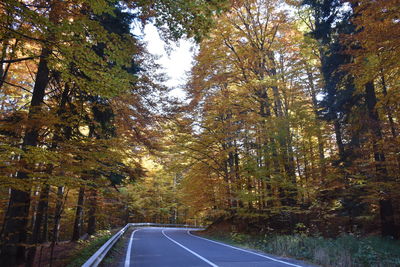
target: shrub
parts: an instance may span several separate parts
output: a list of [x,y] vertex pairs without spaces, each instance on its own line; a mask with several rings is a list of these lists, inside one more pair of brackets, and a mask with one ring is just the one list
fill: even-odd
[[307,236],[303,234],[291,235],[277,235],[253,236],[237,233],[231,233],[230,235],[220,236],[217,239],[238,245],[256,249],[269,253],[281,256],[292,257],[305,260],[325,266],[362,267],[366,266],[389,267],[400,266],[400,242],[395,240],[377,237],[358,237],[351,235],[342,235],[335,239],[325,238],[318,236]]
[[82,240],[78,241],[80,244],[79,248],[76,253],[72,258],[71,262],[66,266],[69,267],[77,267],[81,266],[109,239],[112,237],[111,232],[106,230],[107,231],[99,231],[96,235],[92,236],[89,240]]

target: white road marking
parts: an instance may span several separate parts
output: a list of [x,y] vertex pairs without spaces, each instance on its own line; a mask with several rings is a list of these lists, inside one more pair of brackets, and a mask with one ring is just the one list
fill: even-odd
[[236,247],[226,244],[208,239],[194,235],[190,233],[190,229],[186,232],[191,236],[208,241],[214,243],[231,248],[259,256],[273,261],[285,264],[290,266],[299,267],[305,267],[300,265],[294,264],[280,260],[264,255],[254,252]]
[[[219,266],[215,264],[205,258],[201,256],[195,252],[184,246],[168,236],[168,235],[165,234],[164,230],[162,230],[162,234],[171,241],[196,256],[210,265],[214,267],[218,267]],[[125,267],[127,267],[126,265]]]
[[133,241],[133,237],[135,233],[139,230],[141,229],[137,229],[133,231],[131,235],[129,243],[126,257],[124,267],[130,267],[131,255],[132,245]]

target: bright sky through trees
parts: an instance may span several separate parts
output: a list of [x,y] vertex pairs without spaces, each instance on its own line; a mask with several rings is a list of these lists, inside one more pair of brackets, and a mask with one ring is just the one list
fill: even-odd
[[164,72],[169,79],[164,84],[171,88],[176,88],[171,93],[172,96],[182,98],[185,96],[185,92],[180,88],[187,82],[187,73],[192,67],[195,45],[192,41],[185,39],[180,39],[180,41],[176,43],[172,42],[168,45],[161,39],[156,27],[151,24],[149,24],[144,27],[143,32],[138,26],[134,31],[135,34],[141,36],[146,43],[147,50],[152,54],[159,57],[159,59],[155,61],[163,67],[159,72]]

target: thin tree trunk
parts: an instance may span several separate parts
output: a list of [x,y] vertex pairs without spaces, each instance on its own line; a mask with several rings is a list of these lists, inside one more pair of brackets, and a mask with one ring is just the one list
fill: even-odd
[[57,197],[55,210],[54,215],[54,221],[52,235],[53,242],[57,243],[59,238],[59,233],[61,217],[63,202],[64,192],[64,188],[63,186],[59,186],[57,192]]
[[71,239],[72,241],[76,241],[80,239],[81,234],[82,230],[83,216],[83,208],[85,196],[85,188],[83,187],[82,186],[79,190],[78,200],[76,210],[75,218],[74,223],[73,234]]
[[[296,183],[295,166],[291,144],[291,136],[289,123],[283,111],[283,106],[278,86],[271,86],[274,100],[274,111],[277,118],[279,118],[278,139],[279,144],[283,158],[283,162],[286,175],[289,179],[289,188],[286,188],[285,193],[285,198],[284,202],[291,206],[295,205],[297,201],[296,199],[297,193]],[[271,63],[271,67],[269,71],[272,77],[270,78],[277,78],[277,74],[275,58],[273,53],[269,51],[268,56]]]
[[[388,118],[391,132],[393,138],[395,139],[397,136],[396,129],[392,113],[391,108],[386,106],[385,110]],[[386,98],[387,96],[387,88],[385,78],[383,73],[381,73],[381,80],[383,93]]]
[[29,229],[33,229],[36,219],[38,204],[40,200],[40,193],[39,195],[40,186],[36,186],[33,190],[31,198],[31,205],[32,209],[30,213],[32,214],[29,226]]
[[60,186],[62,187],[58,187],[57,194],[56,208],[55,209],[54,222],[52,234],[52,239],[50,255],[50,267],[52,267],[53,261],[53,256],[55,244],[58,242],[59,236],[60,223],[61,219],[61,215],[63,210],[63,206],[66,200],[66,198],[64,201],[64,187]]
[[27,262],[26,266],[33,266],[35,256],[36,252],[36,247],[39,242],[42,222],[44,218],[44,214],[48,201],[50,186],[46,184],[44,184],[41,189],[39,201],[37,211],[36,219],[33,228],[32,232],[31,241],[30,243],[32,247],[28,250],[27,258]]
[[88,222],[87,229],[87,233],[90,235],[94,235],[96,231],[96,222],[97,198],[97,190],[94,188],[90,190],[89,203]]
[[335,132],[336,142],[338,148],[339,156],[341,162],[345,162],[346,159],[345,154],[344,144],[343,143],[341,130],[340,123],[338,118],[336,118],[334,122],[334,128]]
[[[388,105],[385,105],[385,110],[389,121],[390,129],[392,135],[392,139],[394,143],[395,151],[394,151],[396,155],[397,165],[398,170],[400,170],[400,154],[399,147],[397,139],[398,134],[397,133],[395,123],[393,118],[393,114],[390,105],[388,108]],[[381,78],[382,90],[385,97],[387,97],[387,88],[384,74],[385,73],[381,72]]]
[[[3,41],[2,44],[2,53],[0,57],[1,62],[3,62],[3,60],[5,60],[7,54],[8,46],[9,48],[9,43],[8,36],[5,36]],[[4,85],[4,81],[6,78],[6,72],[4,66],[3,68],[3,63],[0,63],[0,88],[1,90],[3,83]]]
[[[241,177],[240,179],[239,160],[239,156],[237,144],[236,139],[234,142],[235,151],[234,155],[235,169],[235,177],[237,185],[238,193],[238,194],[243,190],[241,180],[240,182]],[[238,199],[238,207],[243,208],[244,206],[243,201],[240,199]]]
[[49,196],[48,194],[47,200],[45,204],[44,213],[43,223],[42,234],[40,238],[40,242],[43,243],[49,242],[48,241],[49,233],[48,224],[49,216],[48,212],[49,204]]
[[319,155],[321,180],[323,181],[326,175],[326,167],[324,151],[324,146],[321,128],[321,124],[319,119],[318,118],[318,107],[317,96],[316,98],[317,93],[314,84],[314,78],[313,73],[309,70],[307,70],[307,73],[310,86],[310,90],[312,99],[313,111],[316,117],[315,121],[317,128],[317,135],[318,149]]

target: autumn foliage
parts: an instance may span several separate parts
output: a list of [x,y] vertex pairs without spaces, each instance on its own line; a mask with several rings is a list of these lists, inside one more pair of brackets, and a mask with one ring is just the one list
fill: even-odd
[[209,223],[224,218],[246,232],[274,232],[293,233],[300,226],[305,231],[330,236],[346,233],[366,234],[375,233],[396,237],[399,212],[398,80],[399,11],[398,1],[295,1],[249,0],[234,2],[230,10],[217,18],[215,27],[201,44],[187,89],[191,101],[186,122],[180,124],[184,131],[176,137],[177,151],[185,153],[184,199],[196,214],[201,214]]
[[[396,0],[318,0],[146,1],[73,1],[27,1],[8,0],[0,2],[0,202],[1,236],[0,263],[10,267],[19,264],[33,265],[38,246],[46,244],[53,248],[61,240],[76,241],[101,229],[117,228],[128,222],[197,223],[230,222],[243,231],[293,233],[297,231],[334,237],[342,233],[366,235],[375,234],[397,238],[400,206],[400,153],[399,148],[400,2]],[[149,22],[157,26],[164,39],[170,42],[185,36],[199,42],[195,61],[185,88],[187,99],[181,102],[171,99],[155,57],[146,51],[146,45],[131,30]]]
[[130,185],[144,177],[146,172],[142,164],[143,153],[157,149],[161,133],[160,123],[168,114],[163,103],[167,89],[161,84],[162,78],[158,73],[154,58],[146,52],[145,45],[132,34],[132,25],[144,25],[152,19],[167,39],[174,40],[184,35],[199,40],[212,24],[211,16],[224,6],[221,1],[199,1],[195,3],[168,1],[10,1],[0,2],[0,121],[0,133],[1,237],[0,260],[2,266],[13,266],[24,263],[28,266],[33,266],[37,245],[51,241],[51,254],[58,240],[78,240],[85,234],[93,235],[98,229],[118,227],[132,220],[129,210],[132,199],[127,191]]

